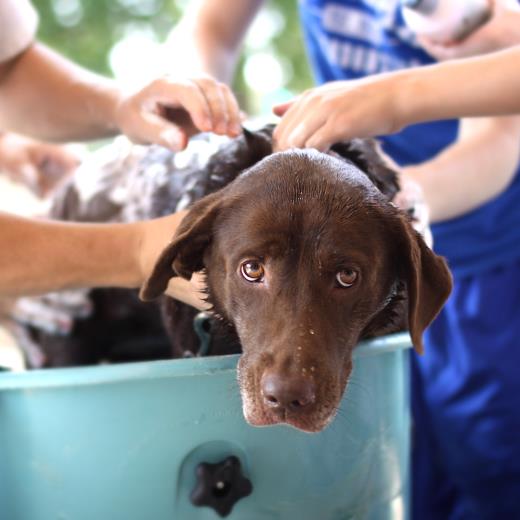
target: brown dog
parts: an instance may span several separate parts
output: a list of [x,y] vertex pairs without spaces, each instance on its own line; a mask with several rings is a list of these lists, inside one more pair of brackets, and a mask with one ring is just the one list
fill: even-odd
[[236,328],[243,350],[238,369],[244,414],[249,423],[260,426],[283,422],[305,431],[315,432],[324,428],[334,417],[352,369],[352,352],[359,339],[403,329],[406,317],[415,349],[422,351],[422,333],[438,313],[451,290],[451,278],[445,262],[428,248],[419,234],[413,230],[408,217],[394,206],[369,178],[371,169],[382,167],[372,144],[361,142],[349,148],[348,158],[311,151],[288,151],[270,155],[255,164],[222,189],[203,198],[194,204],[171,243],[163,253],[141,294],[146,301],[160,295],[172,276],[181,276],[189,279],[194,272],[204,270],[207,276],[208,296],[217,314]]

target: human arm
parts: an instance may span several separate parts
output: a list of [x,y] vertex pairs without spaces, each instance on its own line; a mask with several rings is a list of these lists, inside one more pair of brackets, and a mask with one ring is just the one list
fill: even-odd
[[291,103],[280,105],[274,108],[276,114],[283,116],[274,134],[275,142],[278,149],[293,147],[312,147],[323,150],[339,140],[393,133],[413,123],[457,117],[469,117],[520,113],[520,45],[507,50],[477,58],[461,60],[370,77],[359,80],[332,82],[308,91]]
[[70,175],[74,172],[80,161],[77,151],[68,146],[52,144],[34,140],[21,135],[8,132],[0,133],[0,173],[7,175],[14,182],[23,184],[39,197],[44,197],[48,195],[56,188]]
[[[423,163],[402,169],[402,181],[412,181],[418,184],[421,189],[430,213],[429,217],[432,222],[442,221],[459,216],[477,207],[504,190],[511,181],[517,169],[520,143],[520,116],[514,117],[472,118],[462,120],[457,141],[432,159]],[[388,133],[388,127],[379,126],[386,123],[383,116],[386,104],[370,106],[366,93],[359,98],[360,103],[365,103],[366,112],[359,112],[359,105],[351,110],[357,110],[358,117],[352,119],[355,123],[334,119],[307,141],[303,141],[301,133],[288,143],[284,134],[281,140],[277,133],[281,127],[284,132],[283,121],[275,131],[275,138],[278,149],[293,146],[304,146],[326,149],[333,143],[344,139],[369,136],[381,133]],[[417,106],[431,107],[436,102],[432,95],[432,105],[425,102],[427,93],[423,91],[424,97],[416,96]],[[306,114],[319,114],[325,109],[316,107],[312,108],[307,107]],[[409,114],[417,114],[408,106],[405,110]],[[386,96],[389,90],[382,87],[381,91]],[[407,122],[416,122],[422,119],[409,120]],[[460,108],[454,103],[454,110]],[[404,95],[402,100],[406,100],[408,96]]]
[[[128,224],[84,224],[28,219],[0,212],[0,297],[28,295],[79,287],[117,287],[138,288],[150,273],[157,258],[177,228],[185,213],[181,212],[159,219]],[[173,278],[166,293],[180,300],[200,308],[204,307],[204,303],[198,296],[197,287],[185,280]]]
[[[504,190],[517,172],[519,161],[520,125],[518,117],[502,118],[498,117],[483,119],[461,119],[457,141],[431,160],[408,169],[407,173],[412,175],[423,188],[425,197],[431,208],[433,222],[456,217],[476,208]],[[457,59],[475,55],[488,53],[516,45],[512,50],[496,55],[498,61],[489,62],[486,57],[480,58],[484,64],[479,75],[477,69],[462,70],[451,78],[451,86],[455,88],[466,80],[471,88],[459,93],[459,99],[452,100],[454,110],[458,104],[463,107],[469,101],[477,106],[478,113],[470,112],[461,115],[488,115],[520,112],[517,105],[520,82],[516,73],[520,60],[520,7],[517,0],[492,0],[492,17],[487,23],[464,40],[443,45],[434,43],[424,38],[420,41],[427,51],[439,61]],[[478,105],[481,101],[483,108],[479,110]],[[433,83],[432,88],[440,86]],[[446,65],[449,73],[449,61]]]
[[413,180],[421,187],[425,201],[429,209],[430,222],[439,222],[460,216],[478,207],[501,193],[508,186],[516,172],[520,157],[520,117],[486,118],[462,121],[457,142],[443,151],[431,160],[417,165],[407,167],[402,170],[403,178]]
[[[168,39],[167,45],[172,49],[172,70],[179,70],[183,74],[197,74],[204,73],[227,83],[231,82],[241,46],[246,31],[264,0],[242,0],[238,3],[234,0],[201,0],[192,3],[181,21],[174,29]],[[182,45],[186,52],[176,55],[175,49]]]
[[[135,93],[124,93],[115,81],[105,78],[83,69],[42,45],[35,43],[16,56],[0,65],[0,130],[7,129],[42,139],[56,141],[85,140],[109,136],[122,132],[138,143],[156,143],[177,150],[184,148],[190,135],[197,131],[214,131],[236,136],[239,132],[239,117],[237,105],[228,101],[232,97],[227,86],[212,81],[195,79],[174,81],[166,77],[156,79]],[[161,116],[163,107],[180,109],[181,115],[187,113],[191,117],[181,117],[175,121],[170,121]]]

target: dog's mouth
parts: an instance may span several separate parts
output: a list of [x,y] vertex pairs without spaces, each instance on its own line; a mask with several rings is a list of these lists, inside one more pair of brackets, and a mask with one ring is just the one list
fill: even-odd
[[338,411],[348,375],[345,379],[345,384],[340,384],[339,374],[335,377],[326,377],[320,378],[324,383],[320,386],[316,386],[316,393],[311,403],[299,403],[295,401],[284,403],[273,402],[273,398],[266,395],[265,390],[260,383],[261,377],[255,377],[255,371],[244,367],[239,362],[239,383],[242,401],[244,419],[252,426],[261,427],[285,424],[307,433],[316,433],[325,429],[334,419]]
[[253,412],[246,404],[247,399],[243,398],[243,411],[246,421],[251,425],[257,427],[262,427],[283,424],[291,426],[299,430],[309,433],[317,433],[325,429],[333,420],[337,411],[337,407],[332,407],[328,410],[321,410],[316,413],[310,413],[306,414],[296,413],[286,409],[279,411],[266,410],[265,408],[261,408]]

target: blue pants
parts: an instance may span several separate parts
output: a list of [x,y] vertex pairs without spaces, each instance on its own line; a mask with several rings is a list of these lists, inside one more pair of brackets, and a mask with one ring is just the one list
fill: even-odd
[[520,520],[520,260],[513,264],[495,269],[473,277],[455,280],[454,290],[445,308],[425,334],[425,356],[412,356],[412,407],[414,419],[412,459],[412,520]]

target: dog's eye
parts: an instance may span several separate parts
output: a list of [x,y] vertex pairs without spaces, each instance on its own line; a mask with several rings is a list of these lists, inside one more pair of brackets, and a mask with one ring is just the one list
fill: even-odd
[[336,280],[340,287],[346,288],[350,287],[354,284],[357,279],[358,275],[356,271],[352,269],[344,269],[336,274]]
[[262,263],[258,261],[254,260],[249,260],[242,263],[240,270],[242,275],[247,281],[252,282],[262,282],[264,275],[264,268]]

